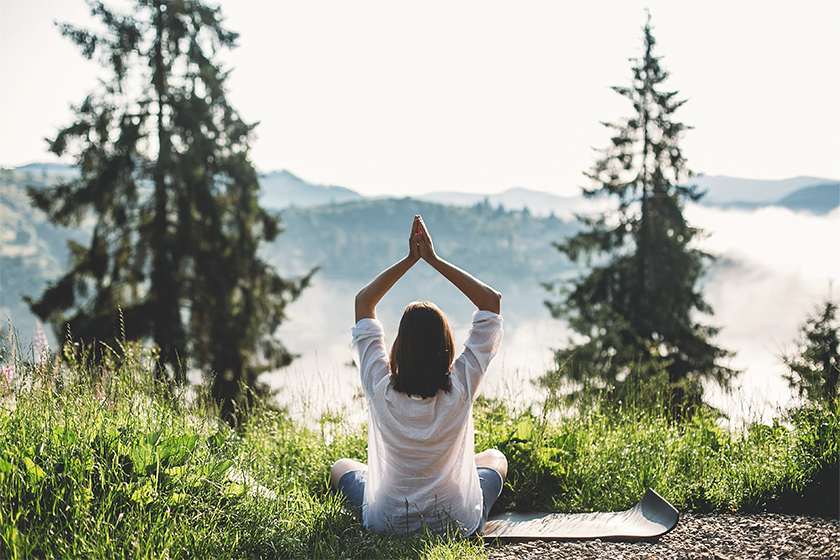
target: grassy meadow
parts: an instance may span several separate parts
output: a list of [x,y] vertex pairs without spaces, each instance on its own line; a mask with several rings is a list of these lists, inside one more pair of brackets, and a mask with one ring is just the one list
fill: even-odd
[[[201,397],[201,387],[172,391],[153,380],[154,352],[136,345],[125,345],[94,366],[70,347],[60,359],[41,348],[24,350],[9,336],[0,350],[0,558],[197,558],[395,558],[486,558],[482,540],[457,540],[426,534],[398,538],[367,533],[328,489],[328,470],[333,461],[343,456],[366,458],[366,430],[335,415],[323,416],[317,425],[302,425],[268,403],[259,402],[246,411],[246,424],[238,432],[217,420],[215,408]],[[517,411],[505,402],[480,399],[475,408],[477,450],[495,446],[508,456],[511,473],[496,509],[571,511],[619,510],[633,505],[649,486],[684,512],[773,511],[838,516],[838,415],[812,409],[786,415],[771,425],[750,425],[724,430],[711,414],[698,414],[684,422],[672,422],[660,407],[626,406],[618,410],[596,405],[576,412],[560,407],[555,396],[547,395],[545,403]]]

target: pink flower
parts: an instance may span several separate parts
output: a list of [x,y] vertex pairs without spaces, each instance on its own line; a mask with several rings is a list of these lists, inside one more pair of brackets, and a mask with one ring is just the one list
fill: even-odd
[[47,362],[52,352],[48,341],[42,326],[40,322],[36,321],[36,331],[34,337],[34,351],[36,360],[40,362]]
[[5,395],[13,393],[11,388],[12,384],[12,378],[15,373],[15,368],[14,364],[9,364],[11,365],[0,366],[0,395],[7,396]]

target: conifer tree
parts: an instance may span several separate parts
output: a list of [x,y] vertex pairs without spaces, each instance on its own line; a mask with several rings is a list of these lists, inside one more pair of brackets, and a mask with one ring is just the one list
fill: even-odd
[[609,392],[618,399],[629,397],[628,392],[669,393],[678,413],[701,402],[703,379],[712,379],[726,387],[736,372],[719,362],[730,354],[709,342],[718,329],[695,322],[696,315],[713,313],[696,286],[710,257],[691,245],[700,231],[687,223],[683,215],[684,204],[702,197],[696,186],[684,186],[691,175],[679,144],[687,126],[673,119],[675,113],[683,104],[675,92],[663,91],[662,85],[668,76],[655,53],[649,18],[644,28],[644,54],[634,62],[631,86],[611,88],[632,103],[633,115],[616,123],[604,123],[612,132],[611,144],[601,154],[587,175],[593,184],[582,192],[587,198],[606,197],[616,202],[615,209],[596,216],[579,216],[584,227],[578,234],[555,246],[573,261],[585,260],[588,272],[561,290],[565,299],[559,302],[546,302],[554,317],[567,317],[573,330],[582,337],[555,353],[557,369],[544,376],[543,383],[570,382],[575,389],[592,388]]
[[798,354],[783,356],[783,361],[790,370],[790,374],[784,376],[790,387],[813,403],[821,405],[832,411],[837,411],[840,404],[840,333],[836,317],[837,303],[829,298],[823,303],[815,314],[808,318],[801,329],[804,339],[800,342]]
[[241,382],[253,387],[260,372],[290,363],[292,356],[274,336],[288,302],[297,297],[312,275],[292,280],[283,278],[257,254],[261,242],[271,242],[280,232],[279,218],[258,205],[259,180],[247,153],[254,126],[244,122],[226,100],[225,81],[227,74],[214,59],[218,49],[233,48],[238,35],[224,28],[220,11],[197,0],[134,0],[129,13],[117,13],[98,1],[89,0],[92,14],[104,25],[101,34],[63,23],[61,33],[71,39],[88,59],[98,58],[111,77],[75,108],[75,122],[59,131],[49,145],[53,154],[73,156],[79,168],[80,178],[53,187],[28,190],[33,203],[55,223],[67,226],[93,224],[90,244],[71,243],[71,261],[65,274],[29,303],[33,313],[52,324],[58,338],[117,348],[119,337],[151,341],[159,348],[158,377],[183,384],[187,361],[213,377],[212,392],[230,419]]

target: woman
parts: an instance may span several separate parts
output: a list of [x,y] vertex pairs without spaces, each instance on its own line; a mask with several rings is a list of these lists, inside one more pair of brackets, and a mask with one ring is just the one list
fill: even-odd
[[[377,532],[408,533],[426,526],[439,533],[454,529],[464,536],[482,531],[490,508],[500,494],[507,472],[507,461],[501,452],[491,449],[475,455],[472,406],[489,363],[501,343],[500,293],[436,255],[429,233],[420,215],[414,217],[407,256],[381,273],[356,295],[352,346],[368,406],[368,466],[352,459],[339,459],[331,469],[331,484],[360,515],[365,526]],[[376,317],[375,307],[388,290],[421,258],[456,286],[477,307],[463,353],[454,360],[454,343],[444,314],[433,304],[424,301],[407,306],[389,356],[385,348],[383,327]]]

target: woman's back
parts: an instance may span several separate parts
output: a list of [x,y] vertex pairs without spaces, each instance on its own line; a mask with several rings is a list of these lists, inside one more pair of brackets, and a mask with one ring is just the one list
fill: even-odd
[[353,347],[368,405],[368,470],[363,518],[365,525],[377,531],[408,532],[419,530],[424,522],[434,530],[442,531],[451,520],[467,533],[475,531],[481,516],[481,495],[473,457],[474,437],[472,406],[487,367],[502,339],[502,321],[499,315],[486,311],[477,311],[463,352],[452,365],[450,392],[441,390],[433,397],[422,399],[398,392],[393,387],[381,324],[375,320],[361,320],[353,330]]

